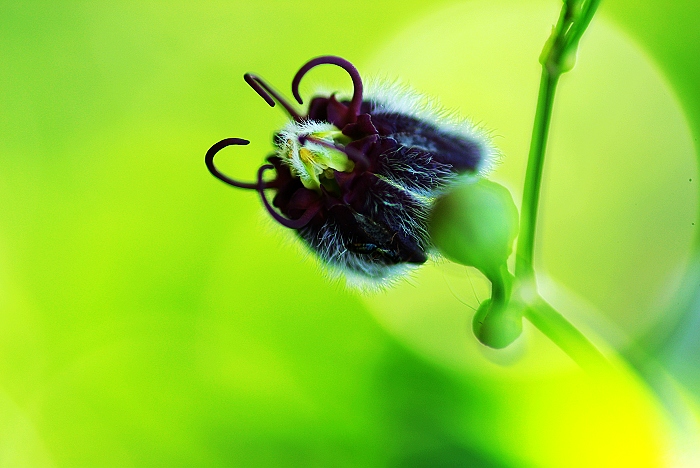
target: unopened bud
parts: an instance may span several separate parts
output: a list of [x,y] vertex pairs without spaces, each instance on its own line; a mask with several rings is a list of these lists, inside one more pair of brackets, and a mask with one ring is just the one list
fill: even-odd
[[490,347],[498,349],[505,348],[516,340],[522,334],[522,320],[524,309],[521,303],[514,301],[505,302],[491,299],[487,299],[481,304],[474,317],[472,325],[474,333],[480,342]]
[[512,251],[512,245],[518,230],[518,211],[507,188],[483,178],[477,181],[459,185],[438,199],[432,211],[429,227],[432,242],[444,256],[453,261],[465,265],[475,267],[491,279],[500,274],[501,269],[505,264]]

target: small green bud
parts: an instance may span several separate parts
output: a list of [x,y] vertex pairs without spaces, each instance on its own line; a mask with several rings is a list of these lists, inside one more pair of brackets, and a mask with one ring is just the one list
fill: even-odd
[[510,193],[506,188],[494,182],[484,179],[462,184],[457,186],[437,200],[432,211],[429,224],[429,230],[432,242],[444,256],[453,261],[464,265],[476,267],[491,280],[500,275],[501,268],[506,265],[506,261],[512,252],[512,245],[518,231],[518,212]]
[[491,299],[487,299],[482,303],[474,317],[472,324],[473,331],[480,342],[492,348],[501,349],[506,347],[515,341],[522,334],[522,320],[524,308],[519,303],[512,301],[504,302]]

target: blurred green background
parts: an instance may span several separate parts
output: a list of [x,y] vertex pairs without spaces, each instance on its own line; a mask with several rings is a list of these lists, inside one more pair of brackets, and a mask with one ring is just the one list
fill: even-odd
[[[364,74],[404,80],[492,130],[505,158],[493,175],[519,198],[539,75],[537,57],[561,6],[557,0],[308,2],[0,2],[0,453],[2,466],[698,466],[696,401],[700,396],[700,306],[696,305],[697,137],[700,133],[700,8],[692,1],[605,0],[582,44],[577,68],[561,82],[545,176],[538,253],[543,293],[594,339],[617,362],[614,375],[590,376],[575,368],[565,355],[531,328],[511,349],[496,353],[478,345],[468,329],[475,304],[487,296],[487,284],[476,274],[446,263],[431,264],[391,291],[364,297],[329,279],[289,234],[268,221],[255,195],[227,188],[206,172],[202,156],[215,141],[233,136],[251,139],[251,145],[222,153],[221,166],[241,178],[251,178],[270,148],[271,134],[286,121],[279,109],[270,109],[241,79],[252,70],[286,93],[295,70],[314,55],[335,54],[353,61]],[[310,97],[314,83],[347,92],[350,83],[340,70],[320,68],[304,80],[301,93]]]

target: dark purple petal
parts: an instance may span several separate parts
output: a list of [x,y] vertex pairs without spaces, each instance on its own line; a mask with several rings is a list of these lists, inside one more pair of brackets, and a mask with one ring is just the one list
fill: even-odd
[[355,116],[354,116],[347,105],[340,103],[333,94],[328,101],[327,106],[327,120],[341,130],[346,125],[354,120]]
[[478,142],[459,135],[439,129],[429,122],[417,119],[408,115],[395,113],[372,113],[372,120],[380,135],[394,137],[402,146],[416,147],[432,153],[435,161],[442,164],[448,164],[452,166],[455,172],[475,171],[484,157],[483,150]]
[[328,114],[327,110],[329,99],[322,97],[316,97],[311,100],[309,107],[309,111],[307,117],[309,120],[322,121],[328,121]]
[[375,172],[407,189],[429,195],[442,188],[456,176],[451,165],[438,162],[433,153],[414,147],[399,146],[393,139],[383,137],[379,140],[390,140],[396,143],[393,149],[382,152],[372,159],[376,161]]
[[370,114],[360,114],[355,123],[351,123],[343,127],[342,133],[354,140],[360,139],[369,135],[377,134],[378,132],[372,122]]
[[309,208],[311,205],[318,204],[320,200],[319,195],[315,192],[306,188],[300,188],[294,192],[288,203],[286,209],[291,210],[297,209],[303,211]]

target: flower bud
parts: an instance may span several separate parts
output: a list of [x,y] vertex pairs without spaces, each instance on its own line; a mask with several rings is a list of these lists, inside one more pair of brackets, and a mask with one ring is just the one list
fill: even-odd
[[512,251],[512,245],[518,230],[518,213],[509,191],[504,187],[494,182],[484,179],[458,185],[438,199],[431,213],[429,228],[432,242],[444,256],[453,261],[465,265],[475,267],[493,281],[500,273]]
[[492,348],[501,349],[506,347],[516,340],[522,334],[522,320],[524,309],[523,305],[516,301],[504,301],[493,299],[487,299],[481,304],[474,317],[472,325],[473,331],[480,342]]

